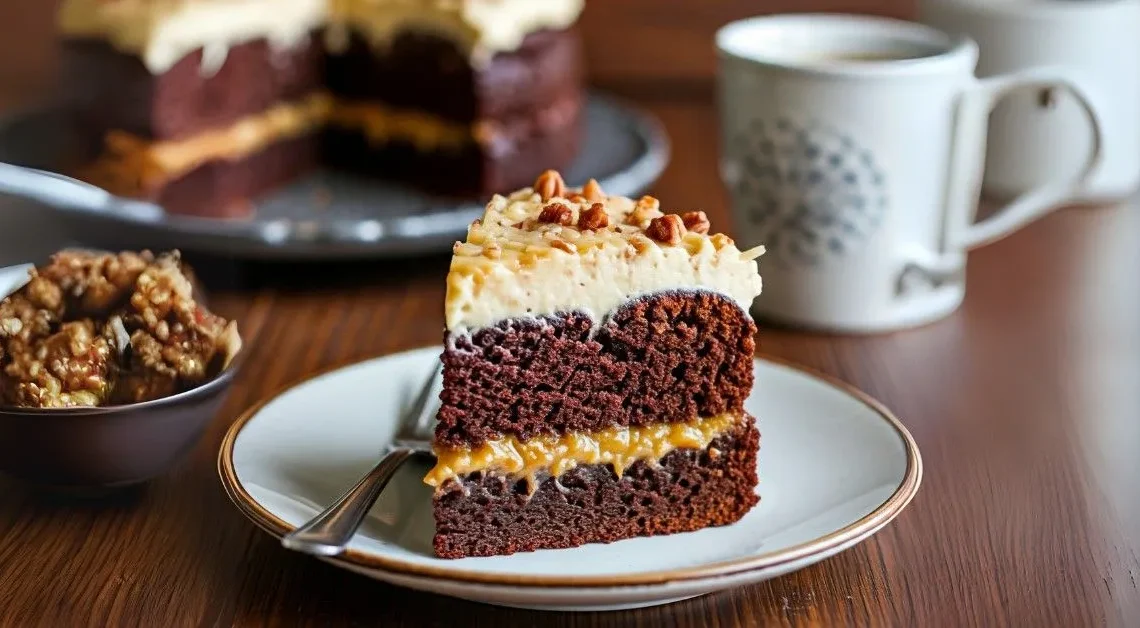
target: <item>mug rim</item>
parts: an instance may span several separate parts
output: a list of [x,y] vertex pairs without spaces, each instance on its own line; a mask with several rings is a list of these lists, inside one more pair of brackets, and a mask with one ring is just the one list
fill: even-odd
[[[977,59],[977,45],[969,36],[949,33],[922,23],[887,17],[838,13],[793,13],[755,16],[729,22],[716,31],[715,40],[718,56],[723,60],[733,60],[753,65],[801,73],[846,77],[899,77],[934,74],[960,69],[963,60]],[[931,46],[935,53],[912,58],[848,61],[836,59],[798,59],[792,55],[744,53],[730,40],[741,36],[737,33],[758,29],[794,29],[808,33],[822,41],[826,41],[829,33],[843,32],[866,35],[869,27],[885,34],[892,33],[916,44]]]
[[[1084,15],[1091,11],[1109,12],[1128,4],[1119,0],[1084,0],[1080,2],[994,2],[990,0],[957,0],[953,2],[956,7],[970,11],[980,16],[1016,17],[1020,19],[1069,19],[1076,15]],[[920,0],[917,5],[921,9],[933,3],[948,3],[948,0]]]

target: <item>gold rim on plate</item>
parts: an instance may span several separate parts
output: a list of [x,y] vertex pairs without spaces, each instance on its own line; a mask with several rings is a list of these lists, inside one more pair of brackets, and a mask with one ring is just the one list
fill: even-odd
[[[895,430],[905,445],[907,462],[904,478],[892,495],[874,510],[857,521],[824,536],[783,550],[692,567],[612,576],[557,576],[491,573],[418,564],[350,549],[326,560],[395,574],[483,585],[504,585],[551,588],[560,587],[602,587],[658,585],[666,583],[720,577],[779,566],[829,551],[871,534],[891,521],[908,505],[918,490],[922,475],[922,458],[913,437],[894,414],[877,400],[848,383],[779,358],[755,356],[755,359],[794,370],[819,380],[850,395],[873,410]],[[287,391],[332,372],[391,356],[369,358],[327,368],[287,386],[255,404],[236,419],[222,441],[218,459],[218,472],[226,492],[238,509],[260,528],[279,539],[296,528],[272,513],[254,499],[239,481],[233,461],[234,444],[242,429],[265,406]]]

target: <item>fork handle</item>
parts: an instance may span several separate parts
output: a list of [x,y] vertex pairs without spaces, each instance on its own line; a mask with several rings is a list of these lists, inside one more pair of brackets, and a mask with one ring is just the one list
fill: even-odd
[[282,538],[282,545],[289,549],[320,556],[331,556],[340,554],[354,535],[383,490],[403,463],[415,454],[414,450],[406,448],[395,448],[385,455],[379,463],[352,488],[316,517]]
[[62,175],[0,162],[0,192],[33,200],[50,205],[93,210],[103,209],[111,195],[108,192],[95,186]]

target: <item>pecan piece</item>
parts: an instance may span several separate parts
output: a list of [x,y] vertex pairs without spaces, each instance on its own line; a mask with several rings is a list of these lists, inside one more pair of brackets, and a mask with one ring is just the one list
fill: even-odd
[[675,245],[680,243],[685,232],[685,227],[681,217],[675,214],[671,214],[655,218],[650,223],[646,230],[646,234],[652,239],[664,244]]
[[474,256],[482,254],[482,247],[474,244],[463,242],[455,242],[453,246],[453,254],[461,256]]
[[627,218],[627,223],[633,225],[639,226],[645,222],[662,215],[659,209],[660,204],[658,200],[651,196],[643,196],[637,202],[634,209]]
[[566,241],[559,239],[554,239],[551,243],[552,247],[571,254],[576,253],[577,249]]
[[541,197],[543,201],[547,201],[555,197],[560,197],[564,195],[566,190],[564,181],[560,174],[556,171],[552,170],[546,170],[537,178],[534,185],[534,189]]
[[609,217],[605,211],[604,206],[600,203],[594,203],[588,209],[581,211],[578,221],[578,228],[581,230],[597,230],[606,228],[609,224]]
[[551,203],[543,208],[538,218],[539,222],[563,225],[571,225],[573,218],[573,213],[570,207],[562,203]]
[[710,227],[710,223],[704,211],[693,211],[682,214],[682,221],[687,230],[701,234],[708,234]]
[[600,185],[595,179],[591,178],[587,182],[582,189],[582,193],[588,201],[595,203],[605,200],[606,196]]
[[710,237],[710,241],[717,250],[724,248],[724,247],[733,245],[734,241],[729,237],[721,232]]
[[629,241],[633,251],[636,254],[641,254],[645,253],[650,249],[652,245],[649,239],[641,235],[635,235]]

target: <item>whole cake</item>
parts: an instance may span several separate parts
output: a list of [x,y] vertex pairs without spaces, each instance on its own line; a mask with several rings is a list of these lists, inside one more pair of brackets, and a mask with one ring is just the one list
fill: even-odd
[[529,188],[491,199],[482,218],[471,225],[466,242],[456,244],[447,283],[444,385],[434,442],[437,463],[424,481],[434,487],[435,553],[446,558],[494,555],[688,531],[735,522],[756,504],[758,430],[742,406],[752,387],[756,327],[747,310],[762,288],[756,260],[763,248],[741,252],[725,234],[711,234],[705,213],[662,214],[657,199],[610,197],[593,180],[580,189],[567,189],[558,173],[548,170]]
[[64,38],[64,96],[92,146],[77,176],[117,194],[156,201],[172,212],[233,216],[248,213],[248,199],[295,178],[321,162],[409,182],[441,194],[488,194],[526,185],[544,168],[567,166],[577,152],[582,95],[578,39],[573,29],[584,0],[63,0],[58,23]]

